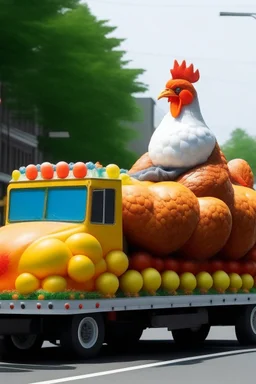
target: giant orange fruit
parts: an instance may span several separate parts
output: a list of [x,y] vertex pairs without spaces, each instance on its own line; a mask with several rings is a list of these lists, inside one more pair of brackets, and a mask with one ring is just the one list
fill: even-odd
[[190,238],[182,248],[182,253],[191,259],[205,260],[210,258],[220,251],[227,241],[231,232],[232,224],[232,217],[228,206],[222,201],[213,197],[204,197],[202,198],[198,198],[200,209],[200,218],[195,230]]
[[122,186],[123,198],[123,224],[125,236],[130,243],[156,255],[166,256],[170,253],[179,249],[191,236],[198,222],[199,216],[199,205],[196,196],[187,188],[176,182],[158,182],[148,186],[143,184],[129,185]]
[[231,234],[222,252],[225,257],[229,259],[236,260],[243,258],[256,242],[256,207],[255,202],[256,192],[244,187],[240,187],[234,186],[234,205],[231,209],[232,217],[232,229]]

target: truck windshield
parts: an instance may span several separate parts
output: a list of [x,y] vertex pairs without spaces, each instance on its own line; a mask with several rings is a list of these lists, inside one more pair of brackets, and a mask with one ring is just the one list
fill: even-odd
[[84,185],[83,187],[57,187],[41,188],[13,189],[10,191],[9,208],[9,222],[32,221],[59,221],[80,222],[84,221],[86,214],[87,189]]

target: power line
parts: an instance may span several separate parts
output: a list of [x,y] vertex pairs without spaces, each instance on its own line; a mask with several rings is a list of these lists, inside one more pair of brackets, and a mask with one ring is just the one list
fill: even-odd
[[[217,4],[193,4],[195,5],[189,4],[166,4],[168,3],[159,4],[141,3],[135,2],[137,3],[124,2],[118,1],[120,2],[109,0],[93,0],[93,2],[105,4],[110,4],[117,6],[127,6],[140,7],[144,7],[171,8],[220,8],[229,7],[229,5]],[[232,4],[232,8],[238,7],[242,8],[249,7],[255,7],[255,4]]]

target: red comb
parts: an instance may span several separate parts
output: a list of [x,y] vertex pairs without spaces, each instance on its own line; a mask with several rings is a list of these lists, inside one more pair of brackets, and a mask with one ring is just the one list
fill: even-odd
[[186,66],[186,62],[187,61],[183,60],[180,66],[177,61],[175,59],[173,69],[170,70],[173,79],[181,79],[189,81],[190,83],[194,83],[198,81],[200,76],[199,72],[197,69],[194,73],[194,68],[192,63],[189,67]]

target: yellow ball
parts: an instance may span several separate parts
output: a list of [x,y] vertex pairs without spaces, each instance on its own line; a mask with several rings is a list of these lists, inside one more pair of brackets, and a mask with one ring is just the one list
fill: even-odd
[[72,235],[67,239],[65,243],[69,248],[74,256],[77,255],[83,255],[88,257],[92,260],[94,264],[98,263],[102,258],[103,257],[103,253],[101,245],[97,239],[93,236],[89,234],[85,233],[79,233]]
[[242,283],[242,278],[236,273],[230,273],[229,276],[230,280],[230,284],[229,288],[232,289],[238,290],[241,289],[243,282]]
[[87,256],[81,255],[76,255],[71,258],[68,265],[68,274],[70,278],[79,283],[81,283],[85,282],[89,280],[94,276],[95,272],[95,267],[93,263]]
[[208,291],[208,290],[212,288],[213,284],[213,279],[211,275],[207,272],[201,272],[196,275],[197,285],[198,288],[204,290]]
[[15,287],[17,291],[21,294],[25,294],[23,295],[29,294],[39,289],[40,287],[40,281],[33,275],[29,273],[22,273],[22,274],[18,276],[15,282]]
[[113,274],[108,272],[106,272],[104,273],[96,279],[95,284],[96,290],[105,295],[114,295],[117,291],[119,287],[119,281],[117,277]]
[[48,292],[61,292],[65,291],[67,287],[67,283],[66,279],[61,276],[57,276],[57,275],[55,276],[50,276],[46,278],[42,281],[42,289]]
[[18,170],[14,170],[12,173],[12,179],[15,181],[19,180],[20,176],[20,172]]
[[247,290],[248,290],[252,289],[254,285],[254,281],[253,277],[249,274],[243,274],[242,276],[241,274],[242,284],[242,289]]
[[128,270],[128,271],[124,273],[122,277],[120,279],[120,286],[121,290],[125,293],[136,294],[142,289],[143,285],[143,280],[142,276],[138,271],[132,270]]
[[106,168],[106,172],[108,177],[112,179],[118,179],[120,174],[120,169],[117,165],[113,164],[109,164]]
[[107,268],[108,272],[112,273],[119,277],[120,276],[127,270],[129,265],[129,261],[127,256],[124,252],[120,251],[112,251],[107,254],[105,259],[107,264]]
[[161,284],[161,276],[159,272],[156,269],[152,268],[146,268],[141,272],[143,279],[143,289],[146,291],[150,291],[154,292],[156,291],[160,288]]
[[195,289],[197,285],[197,281],[195,276],[192,273],[188,272],[184,272],[180,277],[180,289],[191,292]]
[[54,238],[46,238],[33,243],[25,250],[20,259],[19,266],[19,272],[24,273],[28,272],[36,276],[37,278],[42,279],[49,276],[55,275],[66,276],[67,272],[67,267],[69,260],[72,256],[71,252],[65,243],[58,239]]
[[132,184],[130,176],[127,174],[120,174],[119,178],[121,179],[122,183],[122,185],[130,185]]
[[106,259],[102,259],[96,264],[95,265],[95,270],[94,279],[101,275],[103,273],[107,271],[107,264],[105,260]]
[[229,288],[230,284],[230,280],[229,276],[226,272],[222,271],[217,271],[212,275],[213,279],[213,287],[217,290],[225,291]]
[[169,291],[176,291],[178,288],[180,284],[180,279],[177,273],[173,271],[166,271],[161,274],[162,283],[161,285],[164,290]]

